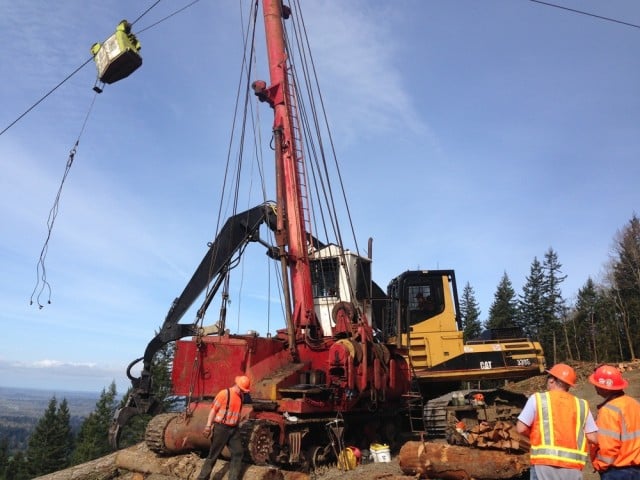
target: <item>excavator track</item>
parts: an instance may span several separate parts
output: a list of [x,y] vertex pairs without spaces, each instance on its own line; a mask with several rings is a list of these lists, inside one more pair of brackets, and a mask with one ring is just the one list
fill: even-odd
[[446,435],[448,424],[448,407],[453,397],[451,392],[440,397],[427,401],[424,407],[424,423],[428,437],[440,438],[444,438]]
[[[463,390],[449,393],[428,401],[424,408],[424,421],[428,437],[449,438],[453,433],[457,422],[463,422],[466,428],[470,428],[481,422],[494,422],[499,420],[514,423],[526,400],[526,395],[508,392],[502,389],[489,389],[487,390]],[[472,402],[472,397],[478,393],[482,394],[484,400],[477,405]]]

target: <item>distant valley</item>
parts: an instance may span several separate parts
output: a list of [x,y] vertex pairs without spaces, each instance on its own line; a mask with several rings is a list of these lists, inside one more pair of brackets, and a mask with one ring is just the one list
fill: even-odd
[[44,390],[13,388],[0,386],[0,442],[8,440],[9,451],[25,450],[30,435],[38,421],[43,415],[48,406],[50,399],[55,396],[58,405],[66,398],[71,418],[71,426],[74,431],[78,429],[83,421],[94,409],[100,395],[95,393],[79,392],[67,392],[63,391],[55,392]]

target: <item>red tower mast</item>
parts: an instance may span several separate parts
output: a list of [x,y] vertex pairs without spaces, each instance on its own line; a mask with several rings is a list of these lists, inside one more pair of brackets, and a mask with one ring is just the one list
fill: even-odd
[[[260,99],[269,103],[274,110],[273,130],[275,150],[276,178],[276,193],[278,209],[278,223],[276,235],[282,261],[285,296],[287,307],[287,324],[290,337],[299,337],[303,334],[306,339],[316,339],[322,335],[321,328],[315,316],[307,244],[308,233],[306,228],[307,220],[303,203],[305,198],[301,187],[302,163],[301,152],[294,133],[294,121],[292,117],[292,104],[294,100],[294,94],[289,78],[287,49],[285,43],[283,19],[288,18],[290,11],[280,0],[263,0],[263,10],[271,86],[267,87],[264,81],[254,81],[253,88]],[[287,269],[291,280],[290,288],[287,282]],[[289,287],[292,293],[289,299]]]

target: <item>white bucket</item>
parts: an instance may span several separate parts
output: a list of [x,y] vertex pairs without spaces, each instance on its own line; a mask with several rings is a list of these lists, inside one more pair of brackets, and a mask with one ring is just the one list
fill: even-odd
[[377,463],[390,462],[391,458],[389,446],[385,444],[370,444],[370,449],[373,459],[373,461]]

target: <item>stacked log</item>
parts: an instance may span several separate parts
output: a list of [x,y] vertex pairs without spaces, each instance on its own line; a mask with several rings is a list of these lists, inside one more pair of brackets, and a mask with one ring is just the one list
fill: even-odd
[[[115,461],[117,467],[125,470],[147,474],[156,474],[174,478],[185,479],[196,478],[204,461],[201,457],[194,453],[183,455],[164,457],[158,456],[147,448],[146,444],[142,443],[134,447],[119,451]],[[274,467],[250,465],[243,465],[243,477],[258,480],[284,480],[284,475],[282,471]],[[212,472],[215,478],[226,479],[229,466],[228,462],[221,459],[216,462]]]
[[511,453],[501,450],[479,449],[452,445],[436,442],[411,441],[404,444],[401,449],[398,457],[400,468],[404,474],[413,475],[423,478],[449,480],[498,480],[509,479],[520,475],[529,469],[529,454],[523,454]]
[[529,439],[519,434],[516,429],[515,425],[509,422],[498,421],[491,424],[483,422],[471,428],[465,437],[468,445],[479,448],[504,450],[511,452],[528,452],[530,448]]

